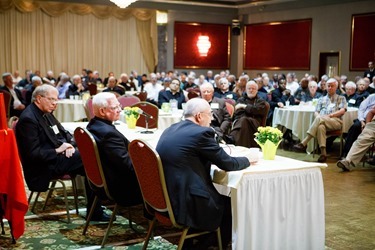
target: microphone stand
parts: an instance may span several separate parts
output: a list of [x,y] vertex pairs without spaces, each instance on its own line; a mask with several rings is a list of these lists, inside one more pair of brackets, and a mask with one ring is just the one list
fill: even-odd
[[148,125],[149,117],[150,116],[144,115],[146,119],[145,122],[146,120],[146,130],[145,131],[141,131],[140,133],[145,134],[153,134],[154,132],[153,131],[149,131],[148,129]]

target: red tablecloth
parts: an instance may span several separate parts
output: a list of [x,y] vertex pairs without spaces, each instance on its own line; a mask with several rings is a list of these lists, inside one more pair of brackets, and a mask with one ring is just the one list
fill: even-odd
[[25,188],[24,181],[19,158],[17,146],[14,133],[12,129],[0,129],[0,194],[7,194],[7,200],[5,210],[5,218],[12,223],[13,236],[17,239],[23,235],[25,227],[24,217],[28,209],[28,205]]

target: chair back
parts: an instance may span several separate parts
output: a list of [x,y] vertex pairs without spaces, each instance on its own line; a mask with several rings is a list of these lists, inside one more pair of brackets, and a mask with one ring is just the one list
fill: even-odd
[[104,190],[105,194],[109,199],[113,200],[110,194],[107,186],[100,159],[100,157],[96,142],[94,138],[90,132],[86,129],[79,127],[74,130],[74,137],[78,148],[80,153],[84,168],[91,188],[95,191],[100,191]]
[[2,93],[4,98],[5,110],[5,114],[7,119],[9,119],[10,113],[10,107],[11,99],[11,95],[8,91],[0,89],[0,93]]
[[95,84],[89,84],[88,87],[89,92],[91,96],[96,95],[97,93],[97,85]]
[[118,97],[118,101],[119,101],[122,107],[126,107],[131,106],[141,101],[140,100],[138,97],[134,96],[125,96],[123,95]]
[[[148,102],[139,102],[135,104],[130,107],[137,107],[141,109],[146,113],[152,116],[152,118],[148,118],[148,128],[152,129],[153,128],[158,128],[158,120],[159,110],[157,106]],[[146,127],[146,119],[147,117],[143,115],[140,115],[139,119],[137,121],[136,125],[140,127]]]
[[141,101],[143,102],[146,101],[147,97],[147,92],[145,91],[140,92],[134,93],[134,96],[138,97],[140,100]]
[[88,120],[91,120],[95,115],[94,116],[93,105],[93,99],[91,96],[90,99],[89,97],[85,103],[84,107],[86,115]]
[[228,102],[225,102],[225,103],[227,110],[231,117],[233,117],[233,116],[235,109],[233,105]]
[[194,91],[189,91],[187,95],[189,100],[197,97],[200,97],[200,94]]
[[144,141],[137,139],[131,142],[128,149],[143,197],[146,208],[148,209],[150,213],[154,214],[157,219],[164,224],[170,223],[175,226],[179,226],[176,222],[174,216],[169,197],[162,164],[160,157],[156,151]]
[[12,116],[9,120],[8,125],[8,127],[12,129],[14,132],[15,134],[15,130],[18,120],[20,119],[16,116]]
[[267,119],[270,108],[270,105],[267,101],[265,107],[265,108],[262,118],[260,126],[266,126]]

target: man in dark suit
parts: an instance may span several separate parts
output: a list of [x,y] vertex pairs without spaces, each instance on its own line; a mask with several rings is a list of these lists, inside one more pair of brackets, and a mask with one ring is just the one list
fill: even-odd
[[109,191],[115,201],[122,206],[129,206],[141,204],[144,202],[143,201],[139,186],[128,151],[127,151],[129,142],[125,136],[118,131],[113,124],[113,122],[119,119],[120,112],[122,111],[121,105],[113,93],[103,92],[94,96],[93,101],[93,106],[95,117],[91,119],[87,127],[87,128],[93,135],[97,144],[105,177],[106,177]]
[[[224,221],[230,225],[222,226],[223,230],[227,229],[231,230],[231,222],[230,211],[224,216],[224,207],[230,210],[230,203],[225,204],[225,197],[219,194],[213,185],[210,175],[211,164],[214,164],[220,168],[227,171],[241,170],[249,166],[251,162],[245,157],[231,157],[221,148],[215,140],[215,132],[209,127],[212,118],[210,105],[204,99],[198,98],[194,98],[187,102],[184,114],[185,120],[173,125],[164,131],[160,138],[156,149],[160,156],[163,164],[167,186],[170,197],[172,208],[177,222],[199,230],[215,230]],[[229,232],[229,236],[222,234],[224,246],[231,238]]]
[[26,103],[22,97],[21,91],[13,87],[13,81],[11,73],[5,73],[2,75],[3,83],[4,81],[4,86],[0,88],[1,89],[10,93],[11,95],[10,110],[9,117],[15,116],[19,117],[25,108]]

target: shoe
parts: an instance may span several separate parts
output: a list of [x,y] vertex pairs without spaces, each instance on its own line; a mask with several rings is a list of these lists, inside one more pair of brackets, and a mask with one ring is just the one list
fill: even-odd
[[375,165],[375,158],[370,158],[372,159],[368,159],[366,162],[371,165]]
[[337,167],[341,168],[344,171],[351,171],[350,162],[346,160],[341,160],[337,162]]
[[327,160],[327,156],[325,155],[320,155],[320,156],[317,161],[321,163],[325,163]]
[[307,146],[305,146],[301,143],[299,143],[293,146],[293,150],[297,152],[302,152],[306,153]]
[[[104,222],[109,222],[111,218],[111,216],[103,212],[102,214],[98,215],[93,215],[91,219],[91,221]],[[116,221],[116,217],[115,217],[113,221]]]

